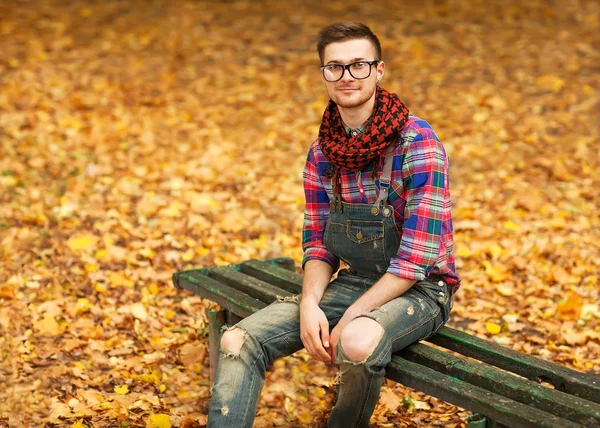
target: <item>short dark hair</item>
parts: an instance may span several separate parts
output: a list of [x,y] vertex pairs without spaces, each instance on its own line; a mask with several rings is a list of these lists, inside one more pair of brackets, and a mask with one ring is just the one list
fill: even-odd
[[318,34],[317,39],[317,49],[321,63],[323,65],[324,57],[324,51],[327,46],[332,43],[360,39],[366,39],[370,41],[375,48],[377,56],[376,60],[381,60],[382,56],[381,45],[379,40],[369,27],[359,22],[348,21],[344,22],[336,23],[323,28]]

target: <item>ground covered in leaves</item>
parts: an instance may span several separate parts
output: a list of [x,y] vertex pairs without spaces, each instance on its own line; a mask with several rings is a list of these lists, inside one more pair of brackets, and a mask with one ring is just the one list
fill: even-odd
[[[0,378],[0,425],[27,426],[200,426],[205,423],[209,389],[205,308],[212,304],[186,292],[177,294],[169,279],[174,270],[286,255],[301,261],[300,236],[303,206],[301,175],[307,149],[315,138],[327,98],[320,82],[314,39],[318,28],[341,19],[363,20],[381,37],[387,67],[382,86],[398,94],[414,113],[432,123],[450,155],[457,258],[463,282],[450,324],[517,350],[600,375],[600,322],[598,277],[600,270],[600,158],[599,154],[600,10],[597,1],[405,1],[191,1],[35,1],[2,2],[0,6]],[[327,414],[333,399],[333,370],[302,352],[274,363],[260,401],[257,426],[310,426]],[[379,426],[462,426],[469,412],[390,382],[384,388],[371,422]]]

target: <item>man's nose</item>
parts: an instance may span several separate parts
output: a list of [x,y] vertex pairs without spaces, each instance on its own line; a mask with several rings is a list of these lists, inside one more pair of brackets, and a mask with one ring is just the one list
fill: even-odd
[[350,69],[345,69],[342,77],[340,80],[343,82],[350,82],[355,80],[352,76],[349,70]]

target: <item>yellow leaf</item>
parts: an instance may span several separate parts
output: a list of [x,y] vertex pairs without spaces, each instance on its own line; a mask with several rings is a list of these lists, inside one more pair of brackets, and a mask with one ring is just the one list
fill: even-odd
[[75,251],[82,250],[90,249],[95,246],[98,239],[96,236],[88,233],[78,234],[73,236],[67,241],[67,245],[70,249]]
[[181,211],[186,208],[186,206],[180,202],[176,201],[174,201],[167,207],[160,210],[159,214],[166,217],[176,218],[181,216]]
[[312,413],[309,409],[305,408],[306,409],[301,409],[298,413],[297,418],[298,416],[298,421],[302,423],[305,426],[310,426],[313,421],[313,418]]
[[78,421],[74,423],[71,427],[72,428],[85,428],[85,427],[82,422],[83,421],[79,420]]
[[184,261],[190,261],[194,258],[195,254],[195,252],[193,249],[189,249],[189,250],[182,254],[181,259]]
[[129,391],[128,385],[126,383],[125,385],[119,386],[114,388],[114,391],[118,394],[124,395],[128,393]]
[[497,334],[501,331],[501,327],[495,323],[487,322],[485,325],[487,332],[493,335]]
[[497,244],[492,244],[488,249],[489,254],[495,259],[496,258],[503,254],[503,248]]
[[470,257],[472,253],[471,253],[470,249],[463,247],[462,247],[458,249],[457,253],[456,253],[458,257],[465,258],[466,258]]
[[558,265],[554,265],[551,269],[552,276],[553,276],[556,282],[563,285],[569,282],[570,282],[571,276],[562,266]]
[[142,303],[135,303],[130,306],[130,311],[133,316],[138,319],[142,321],[146,321],[148,318],[148,314],[146,310],[146,309]]
[[161,376],[160,372],[158,370],[155,370],[151,371],[147,371],[146,373],[139,375],[135,376],[136,379],[142,382],[152,383],[153,384],[158,385],[160,384]]
[[146,428],[170,428],[171,426],[170,420],[170,416],[165,414],[151,414],[148,418]]
[[154,295],[157,295],[159,291],[157,284],[153,283],[152,282],[149,286],[149,288],[150,292]]
[[519,229],[519,225],[509,220],[503,223],[504,226],[507,230],[516,231]]
[[562,320],[577,320],[580,316],[584,303],[584,299],[578,295],[570,292],[566,300],[559,303],[558,308],[558,318]]
[[581,310],[580,319],[586,321],[590,320],[594,317],[596,318],[600,318],[600,305],[598,304],[586,304],[584,305],[583,305]]
[[561,77],[554,75],[545,75],[537,78],[536,82],[538,86],[542,89],[546,90],[550,90],[554,92],[558,92],[564,87],[565,81]]
[[3,185],[7,187],[14,186],[18,183],[18,181],[15,177],[9,176],[0,176],[0,185]]
[[109,272],[109,281],[115,286],[132,286],[135,284],[130,279],[126,278],[123,272],[116,272],[112,271],[114,272]]
[[76,314],[80,314],[88,311],[92,308],[91,307],[89,300],[86,298],[79,298],[75,307],[75,310]]
[[431,407],[428,402],[424,401],[414,400],[414,405],[415,409],[422,409],[427,410],[431,409]]
[[49,314],[45,314],[44,318],[34,323],[34,328],[38,329],[42,336],[58,336],[61,332],[60,326],[53,316]]
[[489,261],[485,260],[483,264],[485,268],[485,271],[489,278],[494,282],[501,282],[505,280],[508,276],[501,266],[497,265],[492,265]]
[[196,253],[201,256],[205,256],[209,254],[210,254],[210,250],[204,247],[197,247],[196,249]]
[[151,250],[153,249],[145,248],[144,248],[139,251],[139,254],[146,258],[151,259],[156,255],[155,251]]
[[500,294],[507,297],[514,295],[515,293],[514,287],[507,285],[501,284],[496,287],[496,291]]
[[53,419],[63,418],[67,418],[72,416],[71,410],[67,404],[60,402],[58,398],[52,398],[52,401],[50,405],[51,412],[50,417]]
[[114,405],[110,402],[109,401],[106,401],[102,402],[98,405],[94,407],[94,410],[99,411],[106,410],[110,410],[114,409]]
[[165,391],[166,390],[166,386],[163,384],[162,383],[159,387],[159,389],[161,393]]
[[392,411],[396,410],[402,401],[396,394],[394,391],[387,387],[383,387],[380,396],[379,400],[383,406],[387,409]]
[[152,364],[162,360],[167,357],[166,356],[165,354],[159,351],[155,351],[155,352],[143,355],[143,360],[148,364]]
[[99,269],[100,268],[96,265],[87,263],[84,266],[86,272],[91,273],[97,272]]

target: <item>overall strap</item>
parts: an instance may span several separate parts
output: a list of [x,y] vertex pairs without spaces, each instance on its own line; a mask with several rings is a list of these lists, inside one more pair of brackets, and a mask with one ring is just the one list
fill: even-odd
[[[371,211],[373,215],[377,215],[382,207],[384,207],[388,204],[387,199],[388,199],[391,180],[391,175],[393,160],[393,156],[394,146],[393,144],[387,147],[382,174],[380,178],[380,189],[378,197],[374,204]],[[389,213],[386,215],[386,209],[384,209],[384,214],[387,217],[391,211],[388,207],[387,212]]]

